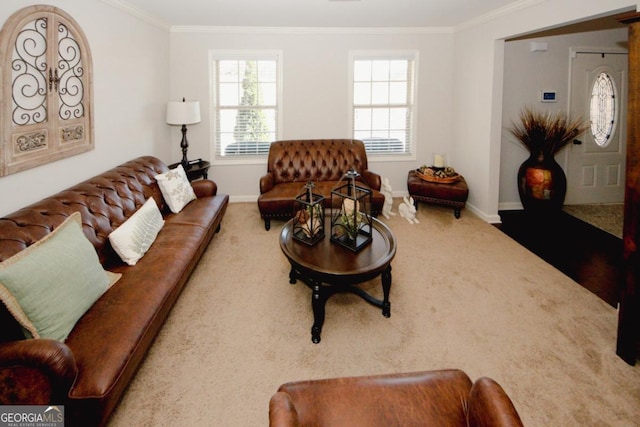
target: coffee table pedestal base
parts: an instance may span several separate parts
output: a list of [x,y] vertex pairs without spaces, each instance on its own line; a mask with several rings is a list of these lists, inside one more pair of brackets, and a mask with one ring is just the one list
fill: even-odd
[[[311,246],[303,244],[292,238],[293,220],[288,221],[283,227],[280,236],[280,247],[290,264],[289,282],[294,285],[299,278],[312,290],[311,303],[314,316],[314,322],[311,330],[312,342],[319,343],[324,322],[326,301],[334,294],[348,292],[359,296],[369,303],[382,309],[383,316],[390,317],[391,311],[389,297],[391,285],[391,263],[396,253],[396,239],[390,229],[376,218],[372,218],[372,240],[358,252],[348,251],[333,242],[328,238],[322,239]],[[379,300],[361,289],[358,285],[378,278],[381,277],[383,292],[383,299]]]
[[306,277],[292,267],[289,276],[291,284],[295,284],[298,278],[312,290],[311,303],[314,315],[314,322],[311,330],[312,342],[318,344],[321,340],[321,332],[325,317],[325,306],[328,299],[336,293],[351,293],[359,296],[370,304],[382,309],[382,313],[384,317],[389,318],[391,314],[391,306],[389,301],[389,297],[391,285],[391,266],[389,265],[381,274],[383,293],[383,300],[378,299],[369,294],[356,286],[358,284],[336,284],[324,283],[315,279],[310,277]]

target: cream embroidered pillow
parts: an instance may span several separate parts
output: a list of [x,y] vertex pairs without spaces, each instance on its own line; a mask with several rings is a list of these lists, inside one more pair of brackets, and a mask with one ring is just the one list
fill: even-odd
[[173,213],[179,213],[188,203],[197,198],[181,164],[165,173],[155,176],[166,203],[167,203]]
[[164,220],[152,196],[146,201],[144,205],[114,231],[109,236],[109,240],[113,248],[123,261],[130,265],[135,265],[144,255],[153,243],[164,224]]
[[104,270],[99,262],[96,250],[83,233],[80,213],[75,212],[49,234],[42,239],[0,263],[0,299],[22,327],[26,338],[48,338],[64,341],[80,318],[108,288],[122,276]]

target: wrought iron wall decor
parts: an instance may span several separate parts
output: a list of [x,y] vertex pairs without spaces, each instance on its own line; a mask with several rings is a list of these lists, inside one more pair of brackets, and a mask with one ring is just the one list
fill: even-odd
[[40,18],[32,21],[20,30],[16,38],[11,60],[12,80],[12,120],[14,125],[21,126],[45,122],[47,116],[47,94],[45,73],[48,67],[46,59],[47,41],[47,18]]
[[0,56],[0,65],[2,69],[2,92],[11,96],[2,96],[2,140],[0,162],[0,176],[13,173],[93,149],[92,85],[91,54],[85,37],[79,25],[65,12],[55,7],[39,5],[20,9],[8,19],[0,32]]

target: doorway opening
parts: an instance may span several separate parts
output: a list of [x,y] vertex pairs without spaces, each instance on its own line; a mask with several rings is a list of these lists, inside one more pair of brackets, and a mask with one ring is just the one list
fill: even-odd
[[[504,130],[501,145],[499,207],[503,231],[615,307],[618,301],[618,290],[620,267],[622,260],[621,226],[623,209],[619,200],[593,198],[576,204],[582,212],[563,210],[558,218],[558,223],[536,233],[524,214],[517,190],[517,170],[529,153]],[[543,110],[571,112],[571,94],[576,95],[576,90],[570,90],[571,48],[583,46],[595,46],[610,52],[628,50],[628,28],[617,21],[616,16],[609,16],[506,40],[504,44],[504,57],[502,122],[505,128],[516,119],[523,107],[528,106]],[[605,161],[605,166],[598,171],[598,178],[608,177],[600,186],[604,187],[612,182],[624,184],[624,165],[612,167]],[[570,164],[569,151],[578,151],[580,144],[570,144],[555,158],[567,173]],[[603,224],[604,220],[620,224],[620,231],[612,233]],[[619,109],[617,118],[618,123],[626,121],[626,101],[620,101],[625,110]],[[580,167],[580,183],[588,182],[586,168]],[[620,215],[611,215],[614,200],[620,207]],[[575,244],[586,240],[596,244],[590,245]],[[584,83],[583,92],[590,90],[589,83]],[[617,90],[627,91],[626,82]],[[625,129],[618,126],[615,131],[621,132]],[[544,230],[547,238],[541,239]],[[573,178],[567,174],[568,182]],[[607,149],[614,152],[613,146]]]
[[[626,87],[628,35],[626,26],[616,20],[617,14],[592,20],[512,38],[505,41],[502,121],[505,128],[516,119],[523,107],[528,106],[543,110],[568,112],[571,117],[580,116],[589,119],[588,103],[578,104],[574,99],[581,95],[586,99],[590,98],[593,83],[608,60],[624,56],[624,64],[605,68],[614,78],[617,88],[616,100],[618,108],[612,137],[616,138],[615,142],[610,142],[596,154],[593,136],[582,134],[577,144],[571,144],[557,155],[556,159],[567,175],[568,187],[565,205],[585,205],[583,217],[591,215],[601,217],[609,213],[623,211],[609,205],[621,205],[624,200],[625,157]],[[517,190],[517,168],[528,157],[528,152],[504,130],[501,145],[499,207],[501,211],[522,209]],[[599,64],[589,66],[595,75],[585,77],[582,69],[583,82],[579,83],[572,76],[573,56],[583,58],[593,57]],[[589,163],[580,163],[580,155],[586,155],[593,157],[598,154],[601,159],[598,164],[589,159]],[[597,47],[598,54],[588,54],[593,46]],[[542,96],[550,93],[554,95],[551,99]],[[612,224],[622,221],[612,218]],[[590,49],[575,48],[589,45]],[[580,196],[577,187],[583,190]]]

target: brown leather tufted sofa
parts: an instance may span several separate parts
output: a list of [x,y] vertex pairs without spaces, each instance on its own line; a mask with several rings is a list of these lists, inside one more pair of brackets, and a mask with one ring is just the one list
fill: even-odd
[[519,427],[523,425],[519,416],[510,399],[499,384],[487,377],[479,378],[474,384],[462,370],[440,370],[432,371],[301,381],[283,384],[269,402],[270,427],[299,427],[348,426],[353,427],[400,426]]
[[384,195],[380,194],[381,177],[368,169],[368,161],[364,144],[361,140],[339,139],[311,139],[307,140],[297,140],[277,141],[270,144],[266,174],[260,178],[260,194],[258,198],[258,205],[261,216],[265,223],[265,228],[269,231],[271,219],[287,220],[293,216],[294,200],[308,181],[313,181],[315,185],[314,192],[324,196],[326,208],[330,207],[330,200],[331,191],[349,169],[355,169],[360,175],[360,183],[365,187],[373,190],[371,212],[372,216],[378,216],[384,204]]
[[[178,214],[172,214],[165,204],[154,176],[169,170],[166,165],[154,157],[145,156],[133,160],[6,216],[0,219],[0,262],[42,238],[76,210],[81,213],[84,233],[94,246],[103,265],[109,271],[122,273],[121,279],[95,302],[77,323],[65,342],[46,339],[25,339],[18,325],[1,303],[0,312],[0,404],[65,404],[65,425],[70,426],[96,426],[104,424],[118,402],[211,239],[219,229],[228,204],[228,195],[217,194],[217,185],[209,180],[193,181],[193,186],[198,199],[191,202]],[[165,224],[150,249],[134,267],[123,263],[108,243],[108,235],[138,209],[149,197],[153,197],[163,214]]]

